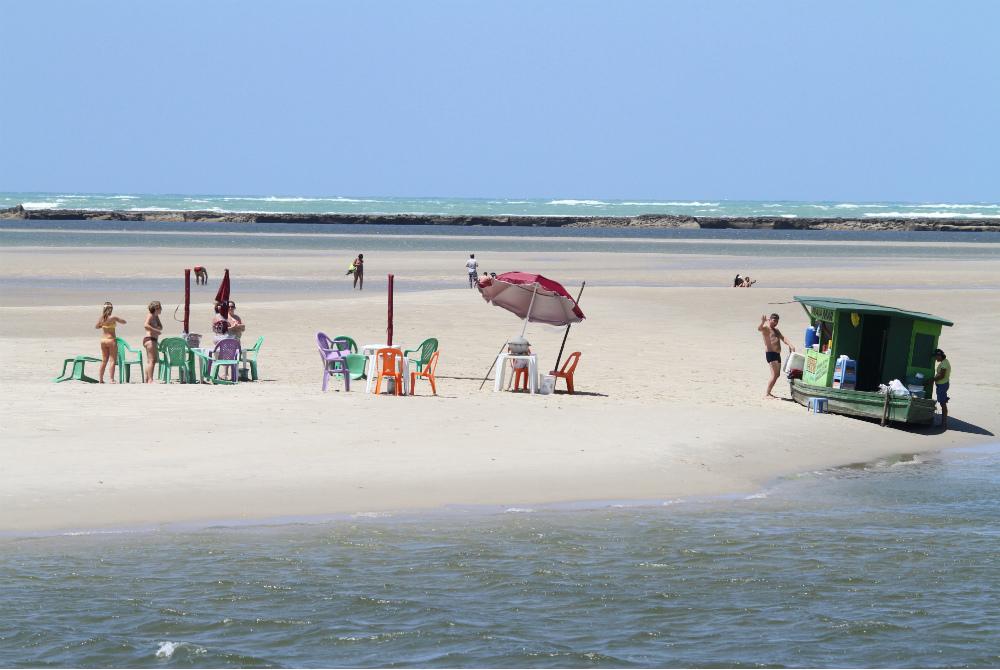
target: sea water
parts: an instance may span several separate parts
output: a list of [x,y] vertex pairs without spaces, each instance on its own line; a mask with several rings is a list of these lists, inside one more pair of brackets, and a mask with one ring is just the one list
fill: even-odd
[[207,211],[220,212],[384,214],[451,214],[481,216],[524,215],[549,216],[635,216],[645,214],[661,214],[718,217],[761,216],[795,218],[886,218],[975,219],[1000,217],[1000,203],[896,202],[777,201],[695,200],[659,198],[605,199],[557,198],[427,198],[276,195],[255,196],[237,195],[118,194],[0,192],[0,209],[21,205],[31,210],[62,209],[116,210],[140,212],[147,211]]
[[1000,666],[1000,500],[1000,443],[919,456],[905,456],[788,477],[752,495],[535,507],[456,508],[420,513],[358,514],[339,518],[228,527],[133,529],[0,538],[0,666],[166,667],[399,666],[647,667],[651,666],[990,667]]

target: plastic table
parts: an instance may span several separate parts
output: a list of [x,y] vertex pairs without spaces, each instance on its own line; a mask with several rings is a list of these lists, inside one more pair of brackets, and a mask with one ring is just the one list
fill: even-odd
[[534,395],[538,390],[537,354],[523,355],[514,355],[506,353],[502,353],[497,358],[494,373],[495,380],[494,387],[494,391],[502,391],[507,361],[520,360],[528,361],[528,378],[529,392]]

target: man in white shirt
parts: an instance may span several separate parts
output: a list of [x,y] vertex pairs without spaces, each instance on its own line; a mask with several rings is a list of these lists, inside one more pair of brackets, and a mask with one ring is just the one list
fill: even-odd
[[471,288],[475,288],[477,283],[478,269],[478,263],[475,259],[475,255],[471,253],[468,262],[467,260],[466,266],[468,275],[469,287]]

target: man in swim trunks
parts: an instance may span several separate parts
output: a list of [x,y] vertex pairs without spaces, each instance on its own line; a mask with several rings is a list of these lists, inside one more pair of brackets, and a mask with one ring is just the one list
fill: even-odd
[[758,331],[762,333],[765,346],[765,357],[770,369],[771,374],[764,397],[768,399],[776,398],[772,392],[774,386],[780,374],[781,345],[783,341],[793,353],[795,348],[780,331],[777,326],[780,316],[776,313],[772,313],[770,317],[762,315]]
[[937,363],[935,373],[933,380],[936,385],[936,394],[937,400],[941,407],[942,417],[941,426],[943,430],[947,430],[948,414],[948,402],[950,398],[948,394],[950,383],[950,378],[951,366],[944,352],[940,349],[936,349],[934,353],[934,357]]
[[193,268],[195,275],[196,285],[201,284],[207,285],[208,277],[207,269],[202,266],[196,266]]

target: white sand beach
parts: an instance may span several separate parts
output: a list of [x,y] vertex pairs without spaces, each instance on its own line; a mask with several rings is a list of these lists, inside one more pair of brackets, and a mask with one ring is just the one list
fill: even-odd
[[[780,476],[883,457],[991,441],[1000,430],[1000,363],[985,352],[1000,336],[1000,263],[982,260],[870,259],[845,268],[829,259],[806,263],[736,256],[697,260],[690,255],[605,253],[483,253],[487,269],[535,271],[565,282],[574,294],[580,278],[589,281],[580,304],[589,318],[571,331],[566,351],[583,351],[574,396],[497,393],[479,384],[503,341],[521,330],[518,319],[462,287],[463,255],[450,252],[382,252],[366,254],[368,289],[358,293],[281,291],[282,280],[345,283],[340,261],[326,252],[200,249],[196,260],[215,271],[207,287],[193,287],[192,331],[207,333],[220,268],[230,267],[237,309],[248,325],[246,340],[266,336],[260,359],[261,381],[234,386],[52,383],[65,356],[99,353],[95,322],[104,299],[115,303],[115,314],[129,321],[118,334],[138,347],[148,300],[162,300],[167,337],[182,330],[170,315],[182,297],[180,269],[193,264],[191,251],[150,247],[80,250],[32,247],[0,248],[0,278],[24,280],[0,297],[0,463],[0,531],[17,532],[300,517],[459,505],[525,505],[564,501],[667,500],[716,493],[753,493]],[[794,402],[762,400],[767,373],[757,323],[764,312],[778,311],[787,337],[799,345],[807,321],[793,294],[838,295],[938,314],[956,322],[940,339],[953,364],[951,430],[882,428],[875,423],[832,415],[811,415]],[[377,283],[390,271],[396,275],[395,341],[410,348],[429,336],[440,339],[439,396],[421,381],[413,398],[378,397],[355,390],[321,392],[315,332],[350,335],[360,343],[385,341],[387,296]],[[108,277],[178,276],[177,289],[170,295],[90,289],[87,282]],[[527,334],[546,371],[555,360],[562,330],[531,324]],[[730,289],[732,270],[750,270],[760,283],[751,290]],[[406,291],[406,283],[454,279],[454,290]],[[29,281],[46,275],[67,278],[67,288],[38,290]],[[240,289],[250,278],[274,283],[267,292]],[[780,379],[776,391],[787,397],[787,381]]]

